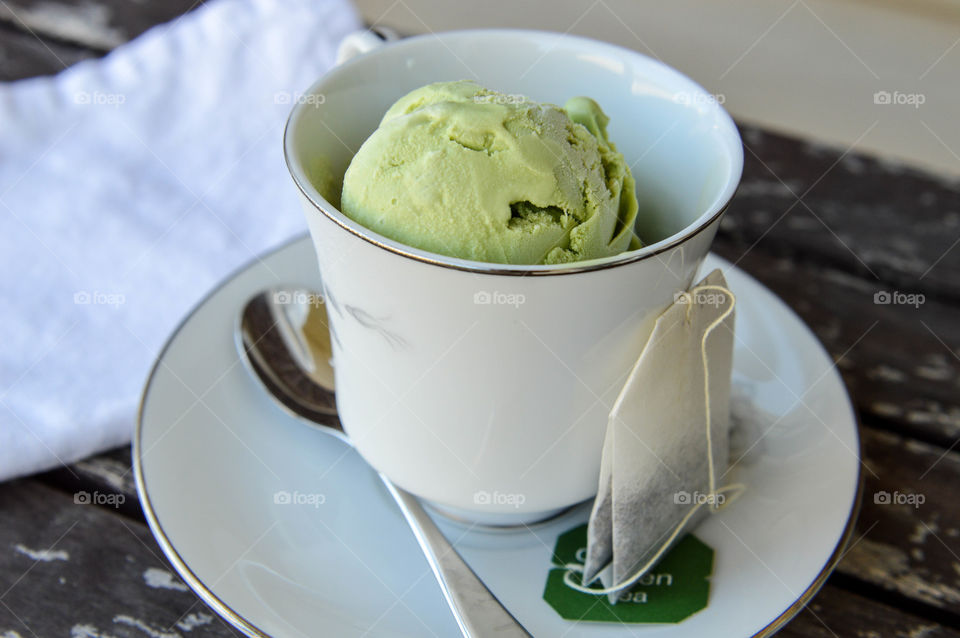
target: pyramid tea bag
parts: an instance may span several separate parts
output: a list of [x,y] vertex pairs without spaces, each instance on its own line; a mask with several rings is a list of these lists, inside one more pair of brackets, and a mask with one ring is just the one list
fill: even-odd
[[[688,291],[677,295],[674,303],[661,315],[611,411],[604,442],[599,489],[589,523],[587,555],[582,579],[583,591],[600,594],[616,592],[635,583],[690,529],[709,511],[718,509],[742,491],[742,485],[718,485],[729,463],[729,414],[735,301],[721,272],[717,269]],[[602,573],[605,590],[584,587]]]

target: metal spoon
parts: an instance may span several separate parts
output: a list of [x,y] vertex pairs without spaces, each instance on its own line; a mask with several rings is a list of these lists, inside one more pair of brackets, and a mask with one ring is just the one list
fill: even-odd
[[[243,360],[272,397],[294,414],[310,421],[317,429],[352,444],[343,429],[336,412],[328,321],[321,295],[305,289],[277,289],[263,292],[252,298],[242,310],[237,329],[237,343]],[[393,484],[385,475],[379,475],[407,520],[437,579],[446,600],[464,636],[530,637],[521,625],[499,602],[453,548],[414,496]]]

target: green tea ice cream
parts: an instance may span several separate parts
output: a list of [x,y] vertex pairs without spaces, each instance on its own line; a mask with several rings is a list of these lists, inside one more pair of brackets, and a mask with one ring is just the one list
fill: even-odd
[[633,231],[638,208],[634,180],[624,159],[606,135],[607,117],[593,100],[585,97],[571,98],[563,108],[489,90],[469,81],[435,83],[406,94],[387,111],[378,128],[357,152],[343,178],[341,208],[344,214],[366,227],[399,242],[439,254],[471,260],[509,264],[557,264],[610,256],[641,246]]

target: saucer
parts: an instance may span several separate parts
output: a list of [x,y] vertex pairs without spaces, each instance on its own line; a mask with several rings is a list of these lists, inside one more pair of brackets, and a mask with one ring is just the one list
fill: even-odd
[[[241,363],[234,339],[234,324],[244,303],[258,291],[283,285],[319,289],[313,245],[304,236],[245,266],[212,292],[180,325],[159,356],[145,388],[132,448],[138,491],[150,528],[171,563],[190,587],[233,626],[250,636],[457,636],[459,631],[414,537],[376,473],[346,443],[307,426],[269,398]],[[700,272],[721,268],[738,299],[733,383],[754,413],[764,415],[764,429],[753,432],[744,446],[737,477],[749,487],[737,502],[706,519],[693,534],[715,551],[708,606],[677,624],[617,624],[564,620],[543,597],[557,538],[589,519],[588,503],[541,524],[511,530],[482,529],[436,517],[443,531],[487,586],[533,636],[649,636],[654,637],[771,636],[815,594],[839,559],[853,528],[859,493],[860,456],[855,412],[832,360],[802,321],[766,288],[728,262],[710,254]]]

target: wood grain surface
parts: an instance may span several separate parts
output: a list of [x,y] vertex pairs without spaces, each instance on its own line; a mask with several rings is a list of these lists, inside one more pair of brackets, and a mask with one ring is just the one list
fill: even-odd
[[[809,606],[782,630],[780,636],[960,638],[960,448],[960,295],[960,184],[902,166],[745,127],[746,166],[743,182],[719,233],[714,250],[765,283],[804,319],[832,355],[853,396],[861,419],[865,482],[864,499],[855,534],[837,570]],[[39,476],[0,484],[0,636],[157,637],[238,635],[186,588],[166,562],[143,520],[132,478],[129,452],[125,447]],[[0,6],[0,80],[10,80],[56,73],[79,61],[100,56],[147,29],[194,8],[193,2],[141,3],[101,0],[80,2],[8,0]],[[95,493],[110,503],[88,504],[84,498]],[[911,503],[897,503],[897,495],[912,495]]]

